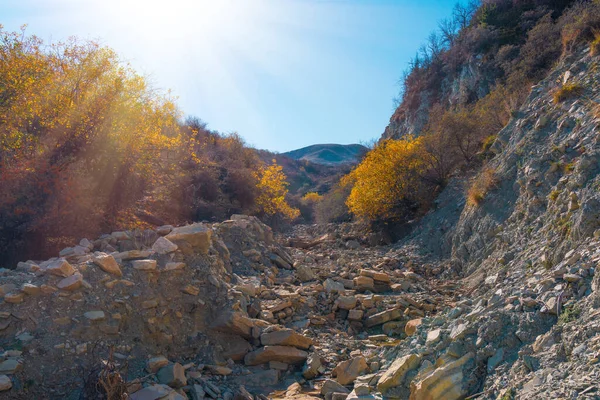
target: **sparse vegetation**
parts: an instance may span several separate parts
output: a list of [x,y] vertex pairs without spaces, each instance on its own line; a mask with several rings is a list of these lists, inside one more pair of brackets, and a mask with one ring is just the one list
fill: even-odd
[[590,43],[590,55],[593,56],[600,55],[600,29],[595,29],[593,32],[594,36],[593,40]]
[[563,85],[558,89],[554,92],[553,97],[554,103],[559,103],[564,101],[570,98],[578,96],[583,93],[583,87],[576,83],[568,83]]
[[485,167],[474,179],[467,193],[467,203],[472,206],[478,206],[482,203],[489,191],[496,187],[499,182],[494,169],[490,167]]
[[559,195],[560,195],[560,191],[558,190],[554,190],[550,193],[549,198],[550,200],[554,202],[557,200]]
[[576,304],[567,304],[563,309],[558,318],[558,324],[566,324],[575,320],[578,319],[581,313],[581,308]]

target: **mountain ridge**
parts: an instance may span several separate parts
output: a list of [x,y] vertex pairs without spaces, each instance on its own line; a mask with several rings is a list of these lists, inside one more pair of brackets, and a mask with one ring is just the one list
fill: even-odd
[[326,144],[316,144],[283,153],[282,155],[298,160],[306,160],[318,164],[330,165],[351,164],[358,162],[361,157],[368,149],[364,146],[360,144],[349,144],[347,145],[328,143]]

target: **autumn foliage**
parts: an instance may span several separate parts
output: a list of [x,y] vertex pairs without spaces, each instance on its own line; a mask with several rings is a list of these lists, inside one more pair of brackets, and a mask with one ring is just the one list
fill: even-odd
[[427,167],[427,156],[420,138],[407,137],[399,140],[386,140],[376,146],[353,171],[342,179],[342,185],[352,184],[352,189],[346,202],[350,210],[354,215],[372,220],[389,219],[395,219],[403,215],[418,202],[419,189],[421,185],[421,178]]
[[276,164],[274,159],[273,164],[269,166],[264,166],[258,171],[257,176],[258,181],[257,185],[259,193],[256,202],[260,212],[267,216],[272,218],[280,217],[289,220],[293,220],[300,215],[300,211],[296,208],[291,207],[286,200],[286,196],[288,192],[287,185],[288,187],[287,179],[283,171],[282,166]]
[[285,176],[275,167],[265,169],[260,178],[254,173],[263,165],[256,153],[236,134],[225,135],[209,130],[201,120],[191,117],[182,123],[180,112],[169,94],[158,91],[126,64],[110,49],[92,42],[73,39],[66,42],[46,44],[25,32],[7,32],[0,28],[0,266],[14,266],[17,260],[46,258],[86,237],[92,239],[104,233],[125,229],[142,229],[166,223],[178,224],[190,221],[222,219],[233,213],[252,213],[258,211],[257,203],[264,213],[280,212],[292,217],[296,212],[285,204]]

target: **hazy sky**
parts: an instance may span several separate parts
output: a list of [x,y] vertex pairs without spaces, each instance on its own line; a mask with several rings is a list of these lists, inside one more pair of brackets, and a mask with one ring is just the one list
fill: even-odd
[[0,0],[0,23],[8,30],[17,30],[22,24],[28,24],[27,32],[48,41],[55,41],[72,36],[97,40],[113,48],[138,71],[149,76],[155,87],[172,90],[184,114],[198,116],[208,123],[209,128],[225,132],[237,132],[255,147],[282,152],[317,143],[355,143],[380,137],[393,111],[393,100],[399,89],[397,82],[410,59],[441,18],[449,16],[454,0],[168,0]]

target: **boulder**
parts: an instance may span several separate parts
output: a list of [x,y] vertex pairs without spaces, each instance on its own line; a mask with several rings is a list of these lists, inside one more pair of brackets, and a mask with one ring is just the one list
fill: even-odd
[[344,361],[340,363],[336,366],[332,372],[332,375],[335,376],[335,380],[341,384],[346,385],[352,383],[358,376],[362,375],[369,370],[366,360],[363,356],[360,356]]
[[226,313],[222,313],[211,325],[211,329],[217,331],[241,336],[248,339],[252,337],[252,328],[255,327],[255,321],[238,312],[228,312]]
[[159,237],[154,243],[152,246],[152,250],[161,255],[172,253],[178,249],[178,246],[165,237]]
[[175,244],[182,242],[188,243],[193,248],[204,254],[208,254],[211,243],[211,239],[212,231],[203,224],[201,223],[197,223],[189,225],[175,228],[164,237]]
[[45,270],[49,273],[53,275],[65,277],[71,276],[75,273],[75,269],[63,258],[58,258],[60,259],[55,260],[48,264]]
[[359,291],[371,291],[371,292],[375,291],[375,288],[374,281],[372,278],[365,276],[359,276],[355,278],[354,279],[354,284],[355,288]]
[[467,383],[469,378],[463,372],[467,365],[474,359],[474,353],[468,353],[459,359],[448,363],[426,374],[422,377],[417,377],[411,384],[411,391],[410,400],[458,400],[464,398],[468,390]]
[[169,361],[166,357],[162,356],[158,356],[156,357],[150,358],[147,363],[147,370],[152,373],[156,373],[159,369],[168,365]]
[[173,389],[165,385],[156,385],[149,386],[135,392],[130,395],[130,400],[148,400],[167,399],[170,394],[174,393]]
[[335,393],[343,393],[348,394],[351,392],[347,388],[343,386],[339,383],[333,380],[329,379],[326,379],[321,388],[321,393],[325,398],[328,394]]
[[156,270],[157,266],[157,262],[156,260],[148,259],[144,259],[142,260],[138,260],[132,261],[132,265],[134,269],[142,271],[149,271]]
[[323,285],[327,293],[335,292],[342,293],[346,290],[343,284],[339,282],[337,282],[330,278],[329,278],[324,281]]
[[402,385],[408,372],[419,367],[421,355],[411,354],[406,356],[396,359],[379,380],[377,387],[377,390],[384,394],[389,389],[393,387]]
[[260,338],[263,346],[271,345],[292,346],[300,349],[307,350],[312,344],[312,339],[298,333],[291,329],[283,329],[281,330],[262,334]]
[[318,278],[317,276],[311,268],[311,267],[304,265],[298,265],[296,268],[296,274],[298,278],[301,282],[307,282],[315,280]]
[[355,296],[340,296],[336,301],[338,308],[346,310],[351,310],[355,308],[357,304],[357,300]]
[[39,288],[38,286],[28,283],[27,283],[23,285],[21,290],[25,293],[32,296],[37,295],[41,292],[40,286]]
[[178,363],[168,365],[163,367],[158,371],[157,376],[159,383],[167,385],[174,388],[179,388],[187,385],[187,380],[185,375],[185,371],[182,365]]
[[312,379],[319,375],[319,370],[322,366],[320,356],[316,353],[310,353],[302,370],[302,374],[305,379]]
[[365,322],[366,327],[371,327],[383,324],[392,320],[395,320],[403,317],[404,311],[399,308],[394,308],[396,309],[387,310],[373,315],[367,318]]
[[10,379],[7,375],[0,375],[0,392],[6,391],[11,389],[12,387],[12,383]]
[[58,281],[57,287],[62,290],[69,291],[73,291],[79,289],[82,285],[83,281],[83,277],[80,273],[76,273],[64,279],[62,279],[59,283]]
[[18,360],[14,359],[9,359],[0,363],[0,374],[13,374],[21,370],[22,370],[22,365]]
[[405,327],[405,332],[407,336],[411,336],[416,333],[417,327],[421,325],[422,321],[421,317],[420,319],[415,319],[408,321]]
[[244,363],[249,366],[267,363],[270,361],[278,361],[289,364],[298,364],[303,362],[308,358],[308,353],[302,350],[300,350],[294,347],[284,346],[265,346],[247,354],[244,359]]
[[123,275],[121,270],[118,264],[113,256],[102,252],[96,252],[92,258],[92,262],[102,269],[103,271],[116,276],[120,277]]

